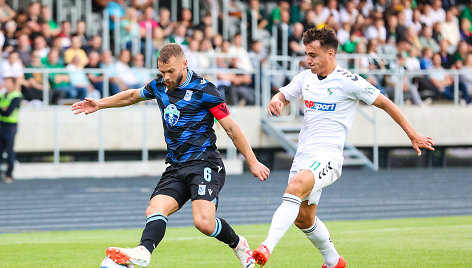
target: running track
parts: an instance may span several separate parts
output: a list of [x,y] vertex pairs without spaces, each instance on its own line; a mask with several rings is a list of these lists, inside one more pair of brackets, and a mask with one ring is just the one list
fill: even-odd
[[[144,211],[158,178],[142,177],[134,178],[112,178],[106,179],[84,178],[50,180],[46,179],[20,180],[10,184],[0,183],[0,233],[21,232],[39,230],[108,229],[117,228],[143,228],[145,221]],[[472,215],[472,168],[452,168],[447,169],[394,169],[375,172],[363,169],[345,169],[341,178],[331,186],[325,188],[318,208],[318,216],[324,220],[339,220],[420,217],[457,215]],[[228,176],[221,195],[217,215],[224,218],[232,224],[269,223],[273,213],[280,203],[282,194],[285,188],[287,172],[273,171],[268,182],[260,182],[249,174]],[[169,217],[169,226],[192,226],[191,206],[187,203],[180,211]]]

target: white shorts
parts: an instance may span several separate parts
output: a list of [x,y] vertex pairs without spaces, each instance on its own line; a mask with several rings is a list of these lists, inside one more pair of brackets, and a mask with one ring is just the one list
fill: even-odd
[[309,170],[313,173],[315,180],[314,186],[310,194],[301,201],[307,201],[309,205],[313,204],[317,205],[321,196],[322,188],[332,184],[341,176],[342,170],[342,165],[339,161],[334,158],[330,157],[325,157],[318,155],[314,155],[316,156],[305,157],[299,160],[295,159],[292,165],[289,175],[288,182],[290,182],[295,175],[302,170]]

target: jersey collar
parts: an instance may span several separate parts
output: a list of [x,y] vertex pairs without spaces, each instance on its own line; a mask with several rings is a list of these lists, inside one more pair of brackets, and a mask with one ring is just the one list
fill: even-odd
[[182,84],[177,87],[177,88],[182,89],[186,87],[190,82],[193,75],[193,71],[191,69],[187,68],[187,72],[188,72],[186,79]]

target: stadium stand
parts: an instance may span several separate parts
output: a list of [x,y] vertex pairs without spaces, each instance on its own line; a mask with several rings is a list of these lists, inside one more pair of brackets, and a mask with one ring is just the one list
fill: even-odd
[[[336,31],[340,42],[338,53],[339,63],[363,76],[399,105],[424,106],[446,105],[463,106],[471,103],[472,85],[469,74],[472,67],[472,2],[465,0],[356,0],[336,1],[332,0],[224,1],[88,0],[84,1],[62,0],[32,1],[0,0],[0,88],[3,88],[3,76],[25,76],[22,88],[24,96],[23,107],[47,107],[51,105],[69,104],[86,96],[98,98],[115,94],[130,87],[141,87],[157,73],[157,57],[162,46],[169,42],[183,45],[193,68],[216,84],[230,105],[263,106],[269,97],[263,93],[265,87],[272,94],[298,71],[305,68],[301,32],[311,27],[329,27]],[[440,58],[440,64],[434,64],[434,58]]]

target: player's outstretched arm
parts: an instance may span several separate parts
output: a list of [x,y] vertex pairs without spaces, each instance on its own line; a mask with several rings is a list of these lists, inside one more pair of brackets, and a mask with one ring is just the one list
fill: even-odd
[[128,89],[130,90],[123,91],[115,95],[97,100],[90,98],[86,98],[82,101],[77,102],[72,105],[72,111],[74,111],[74,114],[81,114],[79,113],[89,114],[95,112],[100,109],[115,107],[121,107],[131,105],[139,102],[145,99],[140,98],[139,89]]
[[267,111],[270,116],[280,116],[281,113],[283,109],[286,105],[290,103],[290,102],[286,100],[284,95],[280,92],[278,93],[272,97],[271,101],[267,108]]
[[421,155],[421,151],[420,148],[424,148],[429,150],[434,151],[434,147],[433,149],[434,142],[432,138],[418,133],[408,121],[404,115],[396,105],[390,100],[384,96],[380,94],[374,102],[373,105],[386,111],[402,128],[411,140],[412,147],[416,150],[418,155]]
[[269,177],[270,171],[267,167],[258,161],[245,135],[241,130],[239,126],[233,119],[230,114],[224,118],[219,120],[219,122],[224,129],[232,140],[237,149],[243,154],[246,159],[250,169],[254,176],[258,178],[260,181],[264,181]]

